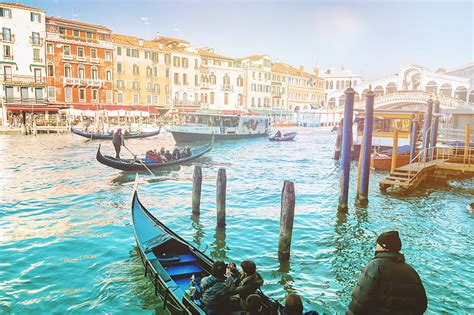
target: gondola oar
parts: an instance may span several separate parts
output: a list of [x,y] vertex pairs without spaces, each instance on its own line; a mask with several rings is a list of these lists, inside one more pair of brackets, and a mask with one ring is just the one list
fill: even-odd
[[143,165],[146,169],[151,175],[156,176],[146,165],[147,164],[143,163],[140,159],[137,159],[137,155],[132,152],[129,148],[124,145],[123,146],[134,156],[135,160],[136,161]]

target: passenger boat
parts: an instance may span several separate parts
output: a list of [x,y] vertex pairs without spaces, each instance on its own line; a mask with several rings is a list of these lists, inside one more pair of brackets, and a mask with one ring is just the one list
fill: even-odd
[[214,135],[216,140],[235,140],[239,139],[266,136],[269,130],[269,118],[265,116],[251,115],[247,114],[231,115],[208,113],[183,113],[181,116],[182,123],[168,127],[176,142],[209,141]]
[[[206,314],[202,308],[200,301],[189,294],[190,284],[198,286],[202,278],[210,274],[213,262],[210,258],[191,244],[179,236],[151,214],[139,201],[136,189],[133,195],[131,208],[133,228],[137,246],[137,250],[145,269],[145,276],[148,276],[154,286],[155,295],[159,295],[163,301],[163,308],[168,310],[172,314]],[[263,304],[263,315],[276,315],[281,307],[279,303],[271,300],[260,291],[259,291]]]
[[270,137],[269,138],[270,141],[293,141],[297,134],[297,132],[288,132],[283,134],[279,137],[276,137],[276,135],[274,135]]
[[[92,133],[85,131],[74,129],[72,129],[72,132],[77,135],[90,139],[95,140],[112,140],[113,138],[113,134],[106,134]],[[124,134],[124,139],[130,139],[145,138],[155,136],[159,134],[161,130],[161,125],[158,130],[145,132],[135,132]]]
[[182,164],[196,159],[208,152],[212,150],[212,143],[197,149],[191,150],[192,154],[191,156],[179,159],[166,162],[157,162],[147,158],[141,159],[118,159],[111,156],[103,155],[100,150],[100,144],[97,153],[96,158],[101,164],[124,171],[148,171],[148,169],[156,169],[168,166]]

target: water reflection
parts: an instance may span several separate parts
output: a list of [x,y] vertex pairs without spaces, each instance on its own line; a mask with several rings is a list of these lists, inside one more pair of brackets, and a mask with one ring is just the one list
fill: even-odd
[[227,253],[228,248],[226,244],[226,228],[224,227],[216,227],[215,233],[214,236],[215,241],[212,244],[212,250],[210,251],[211,257],[215,260],[227,261],[228,260]]
[[281,285],[282,285],[284,290],[288,293],[296,293],[296,290],[293,285],[294,284],[294,280],[290,273],[291,269],[291,264],[290,260],[286,261],[279,260],[279,266],[278,273],[281,277],[281,279],[277,282]]
[[199,248],[201,244],[201,241],[202,239],[205,235],[203,228],[203,226],[200,222],[200,215],[193,214],[191,217],[192,223],[192,227],[194,230],[195,231],[193,235],[193,241],[197,246]]

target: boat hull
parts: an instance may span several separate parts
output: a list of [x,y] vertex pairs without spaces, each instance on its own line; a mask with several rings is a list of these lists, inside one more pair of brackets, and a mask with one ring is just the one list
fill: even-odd
[[172,133],[173,137],[177,143],[188,142],[207,141],[207,142],[211,141],[214,135],[215,140],[237,140],[249,138],[254,138],[267,136],[267,133],[255,134],[215,134],[193,133],[189,132],[169,131]]
[[[136,161],[132,159],[117,159],[113,157],[109,156],[104,156],[101,152],[99,147],[96,156],[97,161],[107,166],[124,171],[134,171],[132,172],[141,171],[145,171],[157,169],[175,165],[178,165],[186,163],[196,159],[202,156],[208,152],[212,150],[212,144],[208,144],[208,145],[192,151],[192,155],[190,157],[182,158],[178,160],[173,160],[169,162],[161,163],[149,163],[142,161],[142,163]],[[145,163],[146,167],[143,165]]]
[[[109,134],[98,134],[90,133],[85,131],[74,129],[72,129],[72,132],[77,135],[93,140],[111,140],[113,139],[113,135]],[[124,133],[124,139],[135,139],[151,137],[158,135],[160,135],[159,134],[161,130],[161,126],[157,131],[147,132],[134,133],[126,135]]]
[[282,136],[277,138],[274,136],[270,137],[269,140],[272,141],[280,142],[287,141],[293,141],[297,134],[296,132],[289,132],[291,133],[286,133]]
[[[391,165],[392,157],[387,155],[382,155],[384,156],[378,156],[372,157],[372,164],[375,170],[391,171]],[[404,166],[410,163],[410,155],[408,154],[402,154],[397,156],[397,167]]]

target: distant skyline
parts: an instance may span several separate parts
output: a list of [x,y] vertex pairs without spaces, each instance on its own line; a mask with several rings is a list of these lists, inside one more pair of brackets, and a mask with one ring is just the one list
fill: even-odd
[[37,7],[46,10],[47,15],[107,26],[115,33],[130,35],[151,39],[158,33],[187,40],[196,47],[213,47],[217,53],[234,57],[242,57],[254,54],[268,54],[275,60],[279,60],[297,67],[303,65],[308,72],[317,64],[324,70],[342,65],[367,79],[377,79],[393,73],[406,64],[419,64],[428,66],[431,70],[454,67],[474,61],[474,1],[351,1],[341,2],[319,1],[177,1],[73,0],[43,0],[39,1],[4,1]]

